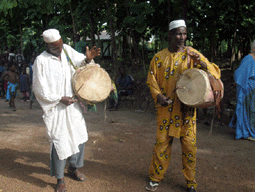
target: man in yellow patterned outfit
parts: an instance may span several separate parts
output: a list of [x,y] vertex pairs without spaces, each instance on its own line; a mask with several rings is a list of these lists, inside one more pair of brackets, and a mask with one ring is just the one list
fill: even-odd
[[175,20],[170,23],[169,28],[169,32],[170,38],[169,47],[161,51],[154,56],[151,62],[147,82],[156,104],[157,114],[157,131],[156,142],[153,151],[153,155],[149,171],[150,180],[145,189],[149,191],[155,191],[162,180],[170,162],[171,146],[173,142],[173,138],[180,138],[182,150],[182,158],[183,170],[186,181],[188,192],[195,192],[197,185],[195,178],[196,158],[196,153],[197,149],[196,144],[196,109],[182,104],[178,98],[175,91],[177,80],[184,71],[189,68],[199,68],[212,74],[216,79],[220,79],[220,69],[216,65],[211,63],[200,53],[191,47],[186,47],[185,42],[187,35],[186,25],[184,20]]

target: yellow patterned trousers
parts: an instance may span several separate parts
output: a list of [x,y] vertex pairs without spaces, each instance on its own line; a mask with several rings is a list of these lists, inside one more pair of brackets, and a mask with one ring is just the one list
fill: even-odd
[[[190,119],[187,126],[184,125],[180,127],[181,131],[180,135],[180,139],[182,150],[182,159],[183,171],[186,181],[187,187],[189,188],[192,186],[197,187],[195,179],[196,157],[196,153],[197,149],[196,144],[196,123],[194,120]],[[152,160],[150,165],[149,174],[151,180],[158,182],[162,181],[166,172],[170,161],[171,153],[171,149],[174,138],[169,136],[169,132],[167,131],[163,132],[161,127],[160,129],[160,124],[158,124],[157,137],[155,145],[153,151],[153,155]]]

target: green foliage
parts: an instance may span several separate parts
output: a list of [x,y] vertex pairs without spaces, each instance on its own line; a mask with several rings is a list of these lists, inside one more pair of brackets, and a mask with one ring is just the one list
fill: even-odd
[[[227,0],[223,1],[215,0],[192,0],[186,1],[164,0],[108,0],[110,11],[110,18],[112,19],[114,30],[119,34],[117,38],[120,42],[117,49],[122,49],[122,37],[130,37],[133,32],[132,39],[127,39],[125,51],[117,51],[123,54],[124,52],[126,57],[130,57],[130,52],[133,52],[134,42],[138,45],[139,56],[142,54],[142,47],[145,51],[144,57],[152,57],[155,52],[168,46],[168,28],[169,22],[175,19],[181,19],[186,15],[188,30],[188,38],[187,45],[191,46],[205,53],[211,53],[213,48],[216,55],[220,49],[223,55],[229,57],[229,52],[231,43],[234,37],[234,28],[237,27],[236,36],[237,34],[235,49],[242,48],[241,52],[246,54],[251,42],[255,36],[254,28],[255,24],[254,18],[255,14],[254,9],[255,5],[247,1],[239,1]],[[91,37],[91,33],[97,34],[104,30],[110,32],[109,18],[105,0],[98,0],[96,1],[86,0],[2,0],[0,2],[0,46],[20,46],[20,37],[23,36],[23,48],[28,53],[33,50],[43,50],[43,43],[40,34],[47,28],[55,28],[59,29],[63,38],[67,44],[70,40],[71,45],[74,31],[79,32],[83,38]],[[150,44],[141,42],[148,41],[152,35],[157,36],[156,40]],[[132,59],[120,57],[119,62]],[[182,12],[187,5],[187,13]],[[23,30],[21,35],[19,26]],[[184,2],[189,2],[185,6]]]
[[151,7],[148,1],[144,2],[134,3],[130,1],[128,3],[130,14],[123,19],[123,23],[126,24],[131,25],[137,32],[141,34],[144,33],[148,25],[147,15],[150,15],[154,13],[155,11],[155,9]]
[[17,1],[15,0],[1,0],[0,3],[0,13],[3,12],[4,12],[5,17],[9,12],[11,16],[12,14],[12,13],[11,9],[17,6]]
[[7,36],[7,44],[10,45],[15,46],[15,48],[18,44],[17,39],[14,35],[10,34],[8,35]]

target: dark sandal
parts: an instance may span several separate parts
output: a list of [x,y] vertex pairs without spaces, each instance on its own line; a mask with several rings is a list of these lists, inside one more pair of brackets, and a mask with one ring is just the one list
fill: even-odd
[[62,180],[58,182],[56,188],[56,190],[54,191],[59,192],[66,192],[67,190],[65,187],[65,182]]
[[74,171],[72,171],[68,169],[67,171],[70,176],[74,179],[78,181],[85,181],[85,179],[86,179],[84,174],[80,173],[77,169]]

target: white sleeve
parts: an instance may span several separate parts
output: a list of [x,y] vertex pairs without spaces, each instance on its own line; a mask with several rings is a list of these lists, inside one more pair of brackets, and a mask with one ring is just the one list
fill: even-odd
[[33,81],[32,88],[35,95],[42,108],[46,111],[57,105],[60,101],[62,97],[62,96],[59,95],[50,91],[50,87],[49,80],[46,75],[48,73],[45,73],[43,64],[43,60],[39,59],[37,57],[34,63],[33,68]]

